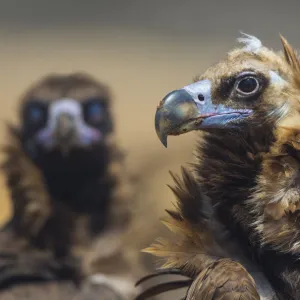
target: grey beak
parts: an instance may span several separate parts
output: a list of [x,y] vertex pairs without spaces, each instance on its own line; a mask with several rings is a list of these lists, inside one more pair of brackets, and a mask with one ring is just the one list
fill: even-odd
[[186,86],[182,89],[176,90],[168,94],[160,103],[157,109],[155,117],[155,126],[158,137],[165,147],[167,147],[167,139],[168,135],[179,135],[194,130],[205,130],[218,129],[233,130],[241,123],[239,122],[252,114],[252,109],[244,108],[237,108],[226,106],[220,103],[215,105],[211,97],[211,84],[209,80],[205,79]]
[[155,126],[156,132],[160,140],[165,147],[167,147],[167,139],[168,135],[179,135],[186,132],[193,130],[195,126],[195,122],[199,115],[199,111],[197,106],[194,100],[190,94],[183,89],[173,91],[166,96],[164,98],[160,103],[157,109],[155,117]]
[[55,101],[50,108],[48,121],[46,127],[37,133],[37,140],[47,149],[59,148],[61,151],[66,153],[75,146],[76,147],[83,147],[91,145],[98,142],[102,139],[102,134],[98,129],[93,127],[86,123],[82,115],[81,106],[76,100],[66,98]]
[[77,134],[77,130],[75,121],[74,117],[71,114],[63,113],[59,115],[58,115],[56,119],[56,126],[54,130],[54,138],[60,143],[66,142],[70,142],[75,139],[76,139]]

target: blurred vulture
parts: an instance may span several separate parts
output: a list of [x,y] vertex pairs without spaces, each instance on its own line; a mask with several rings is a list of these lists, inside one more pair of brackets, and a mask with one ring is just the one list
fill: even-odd
[[5,161],[3,167],[12,202],[13,216],[0,232],[0,299],[131,299],[136,292],[134,284],[142,271],[139,254],[131,246],[126,231],[130,225],[133,194],[124,163],[123,154],[119,149],[114,136],[114,125],[111,113],[111,97],[108,88],[88,75],[81,73],[75,73],[67,75],[49,75],[32,85],[21,99],[19,110],[19,125],[9,125],[5,151]]

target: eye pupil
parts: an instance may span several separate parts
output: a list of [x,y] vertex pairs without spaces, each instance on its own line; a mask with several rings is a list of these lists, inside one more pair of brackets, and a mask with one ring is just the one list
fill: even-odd
[[243,79],[239,82],[237,87],[238,91],[244,94],[250,94],[258,90],[259,85],[258,80],[253,77],[248,77]]
[[198,100],[201,102],[204,102],[205,99],[203,94],[199,94],[198,96]]

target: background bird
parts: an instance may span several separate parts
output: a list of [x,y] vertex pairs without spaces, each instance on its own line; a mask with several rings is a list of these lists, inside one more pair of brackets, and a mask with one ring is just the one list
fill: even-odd
[[[297,262],[299,257],[299,226],[298,222],[299,210],[299,126],[300,114],[299,95],[300,63],[297,54],[283,37],[283,53],[276,53],[263,46],[260,40],[252,36],[244,35],[238,40],[245,45],[228,53],[227,57],[196,78],[193,84],[169,93],[161,102],[158,107],[155,120],[157,134],[166,147],[168,135],[177,135],[194,130],[201,130],[203,134],[196,150],[196,159],[192,174],[184,172],[183,185],[178,178],[174,190],[179,199],[177,210],[170,212],[171,218],[169,228],[184,235],[181,241],[163,241],[150,247],[147,251],[159,256],[166,257],[169,266],[177,268],[194,280],[192,284],[188,280],[185,285],[192,285],[185,299],[259,299],[258,293],[262,299],[298,299],[300,287],[299,266]],[[143,296],[170,288],[170,285],[146,291]]]
[[[116,143],[111,108],[111,97],[109,88],[85,73],[72,73],[64,75],[54,74],[46,76],[29,88],[21,98],[19,113],[19,125],[9,125],[5,150],[6,158],[3,167],[13,206],[13,216],[0,233],[0,245],[1,268],[0,273],[1,297],[21,293],[31,299],[39,299],[42,292],[46,293],[49,299],[72,299],[76,296],[91,299],[95,297],[103,299],[128,299],[136,292],[134,283],[143,270],[139,254],[128,238],[133,202],[132,182],[127,173],[124,163],[124,155]],[[80,282],[80,293],[77,287]]]

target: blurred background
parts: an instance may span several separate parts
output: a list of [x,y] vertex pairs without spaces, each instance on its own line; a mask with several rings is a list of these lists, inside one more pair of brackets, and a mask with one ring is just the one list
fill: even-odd
[[[169,148],[165,149],[157,139],[154,128],[154,115],[156,106],[161,98],[171,90],[182,87],[191,82],[193,77],[224,56],[225,52],[234,47],[240,30],[258,36],[268,46],[279,49],[279,33],[283,34],[294,46],[300,46],[299,24],[300,0],[279,1],[273,0],[232,1],[202,0],[33,0],[0,0],[0,144],[5,143],[5,121],[14,121],[19,96],[33,82],[41,76],[51,72],[87,71],[111,86],[115,99],[114,105],[118,136],[121,144],[128,152],[128,167],[134,174],[143,174],[141,189],[145,196],[168,205],[172,199],[171,193],[165,184],[170,182],[168,170],[178,170],[180,165],[190,161],[194,141],[196,137],[193,133],[169,140]],[[10,216],[10,208],[4,184],[1,176],[1,194],[0,217],[1,223]]]

